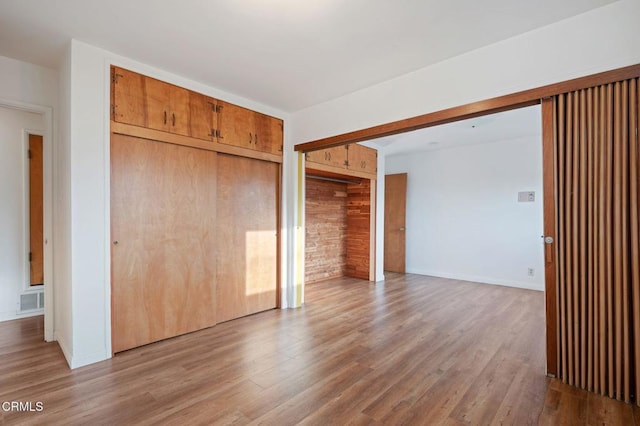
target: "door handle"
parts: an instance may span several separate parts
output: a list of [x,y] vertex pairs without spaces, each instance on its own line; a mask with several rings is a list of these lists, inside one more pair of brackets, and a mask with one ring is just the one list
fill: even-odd
[[552,245],[554,241],[553,237],[549,236],[543,236],[545,245],[545,259],[546,263],[552,263],[553,259],[553,254]]
[[401,231],[405,231],[405,227],[400,227],[399,230]]

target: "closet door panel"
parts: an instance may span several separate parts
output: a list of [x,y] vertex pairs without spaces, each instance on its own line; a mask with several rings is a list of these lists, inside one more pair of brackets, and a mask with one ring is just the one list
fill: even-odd
[[278,197],[278,164],[230,155],[220,154],[218,158],[217,227],[218,246],[217,253],[217,322],[229,320],[276,307],[277,287],[277,227]]
[[112,324],[112,337],[113,351],[117,352],[214,325],[216,321],[215,250],[216,153],[208,151],[116,134],[112,134],[111,148]]

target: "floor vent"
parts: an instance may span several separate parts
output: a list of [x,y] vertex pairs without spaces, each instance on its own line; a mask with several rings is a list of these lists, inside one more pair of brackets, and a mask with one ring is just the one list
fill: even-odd
[[44,308],[44,292],[37,292],[35,293],[28,293],[20,295],[20,312],[38,310]]

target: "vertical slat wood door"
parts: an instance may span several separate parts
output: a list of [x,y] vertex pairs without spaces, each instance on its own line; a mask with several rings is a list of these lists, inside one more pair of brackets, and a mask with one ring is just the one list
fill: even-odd
[[43,140],[42,136],[29,134],[29,214],[30,256],[30,285],[39,285],[44,283],[44,247],[43,228],[44,222],[43,217]]
[[113,352],[117,352],[214,325],[216,321],[215,251],[216,247],[216,156],[214,152],[115,134],[111,136],[111,222],[112,335]]
[[559,377],[569,384],[627,402],[638,401],[640,373],[640,245],[638,206],[640,176],[638,172],[638,78],[558,95],[554,101],[554,132],[556,166],[557,258]]
[[229,155],[219,154],[218,158],[217,227],[217,314],[218,323],[276,307],[278,256],[277,242],[278,182],[278,164],[247,158]]

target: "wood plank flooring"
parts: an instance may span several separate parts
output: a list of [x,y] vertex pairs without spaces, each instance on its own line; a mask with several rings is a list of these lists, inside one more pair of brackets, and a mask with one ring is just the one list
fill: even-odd
[[57,344],[42,342],[43,326],[42,317],[0,323],[0,401],[43,402],[42,412],[0,412],[0,424],[143,424],[226,424],[307,425],[378,424],[567,425],[582,424],[639,425],[640,411],[635,407],[574,389],[544,376],[544,300],[541,292],[410,275],[387,274],[387,280],[376,284],[349,278],[316,283],[306,287],[306,305],[301,309],[273,310],[217,325],[215,327],[121,353],[113,359],[70,371]]

